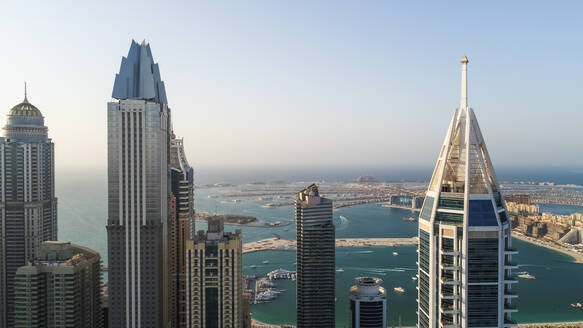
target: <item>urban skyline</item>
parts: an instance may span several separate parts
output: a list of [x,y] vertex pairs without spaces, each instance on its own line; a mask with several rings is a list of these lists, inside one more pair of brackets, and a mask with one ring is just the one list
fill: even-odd
[[[19,100],[23,81],[28,81],[30,93],[45,112],[56,144],[57,168],[105,167],[105,120],[97,104],[109,100],[111,77],[118,63],[118,51],[132,39],[154,42],[165,60],[162,67],[167,85],[172,87],[170,106],[186,113],[175,127],[185,139],[186,153],[198,155],[190,161],[196,166],[300,166],[299,158],[311,157],[320,167],[342,162],[345,166],[431,166],[440,142],[426,136],[438,134],[456,99],[449,91],[457,86],[456,62],[450,59],[467,53],[476,65],[472,98],[477,107],[487,109],[478,115],[498,167],[549,166],[545,158],[553,157],[553,167],[581,167],[582,154],[570,150],[578,147],[577,122],[583,120],[580,100],[576,97],[583,73],[583,66],[575,59],[582,55],[583,47],[576,40],[583,23],[577,18],[583,4],[568,1],[554,6],[521,1],[441,5],[373,2],[367,6],[333,2],[288,4],[260,2],[245,4],[226,2],[221,5],[206,3],[168,5],[150,2],[147,7],[155,10],[139,9],[140,14],[130,18],[121,13],[139,10],[133,6],[120,3],[114,12],[106,4],[36,3],[8,3],[5,12],[27,12],[26,22],[12,15],[0,21],[0,26],[13,32],[0,36],[1,42],[15,49],[30,49],[29,40],[37,40],[39,47],[50,49],[41,56],[25,51],[3,53],[0,69],[5,77],[0,86],[8,96],[0,99],[0,108],[9,108]],[[307,112],[325,130],[323,141],[331,146],[324,155],[296,145],[291,128]],[[149,24],[158,13],[164,17],[177,17],[172,24]],[[63,103],[61,93],[52,91],[52,86],[67,93],[68,101]],[[94,144],[93,151],[78,148],[78,144]],[[193,142],[214,134],[215,138],[206,143]],[[355,126],[367,126],[366,130],[353,133]],[[87,125],[95,126],[91,134],[82,129]],[[508,140],[514,140],[519,147],[511,147]],[[389,147],[390,154],[377,151]],[[341,119],[352,115],[350,122]],[[231,133],[217,134],[220,129]]]
[[[434,63],[423,79],[409,80],[428,67],[414,52],[385,80],[375,79],[368,66],[378,54],[366,53],[372,41],[380,41],[361,31],[376,27],[374,34],[395,23],[375,25],[376,19],[415,9],[414,5],[379,4],[358,6],[340,2],[330,13],[341,14],[342,22],[359,22],[344,38],[360,37],[348,52],[333,46],[344,37],[327,37],[322,49],[338,50],[330,62],[317,60],[329,56],[316,52],[307,57],[303,46],[316,44],[320,34],[297,35],[302,42],[289,50],[298,62],[283,62],[288,80],[279,75],[256,101],[263,74],[283,57],[254,56],[255,62],[231,71],[233,60],[251,55],[244,51],[214,58],[227,64],[212,64],[200,69],[201,58],[191,45],[197,38],[176,41],[182,34],[168,34],[160,48],[131,38],[128,53],[110,76],[111,98],[101,100],[101,114],[105,118],[85,125],[82,132],[76,131],[87,117],[74,113],[68,123],[77,143],[99,136],[103,144],[83,143],[73,159],[59,157],[48,132],[47,115],[29,102],[27,83],[24,83],[24,100],[11,108],[0,139],[0,327],[163,328],[384,328],[416,325],[418,328],[512,328],[520,323],[535,323],[531,328],[583,328],[583,174],[577,175],[580,154],[559,155],[564,147],[578,148],[579,114],[564,109],[544,112],[553,119],[541,119],[545,101],[513,100],[482,92],[519,84],[522,92],[533,85],[532,79],[509,84],[509,75],[480,64],[494,51],[479,51],[476,77],[468,75],[469,56],[461,56],[461,95],[438,153],[428,147],[441,139],[437,127],[450,115],[441,102],[457,88],[450,87],[449,78],[434,81],[430,74],[450,74],[450,64],[440,66],[437,59],[456,48],[444,42],[439,46],[448,51],[428,60]],[[197,68],[202,73],[225,70],[218,77],[247,72],[212,91],[187,78],[168,88],[166,62],[169,61],[169,77]],[[401,168],[394,177],[378,176],[374,172],[349,177],[327,178],[345,169],[344,177],[351,175],[349,168]],[[205,37],[232,31],[230,23],[243,35],[250,26],[260,23],[265,13],[246,14],[259,20],[253,23],[236,20],[225,23],[225,30],[209,32]],[[537,122],[551,124],[559,115],[566,124],[543,140]],[[100,163],[82,164],[106,150],[107,175],[93,174]],[[487,10],[476,16],[476,26],[469,25],[458,37],[473,31],[479,40]],[[494,167],[519,167],[523,174],[499,180]],[[424,171],[424,158],[437,153],[433,174],[410,176],[416,170]],[[199,168],[214,170],[225,180],[199,181]],[[537,106],[523,121],[506,107]],[[289,40],[259,48],[264,56],[289,46]],[[286,18],[317,17],[320,12],[292,10]],[[69,107],[81,89],[76,83],[59,110]],[[541,180],[540,162],[557,171],[550,180]],[[216,110],[244,98],[237,113]],[[433,16],[418,25],[423,38],[429,34]],[[311,63],[331,64],[312,74],[303,71]],[[58,112],[50,136],[64,132]],[[404,110],[379,110],[409,98]],[[318,85],[324,71],[335,77],[332,84]],[[190,95],[190,103],[178,95],[178,109],[168,99],[175,99],[174,91]],[[319,22],[327,35],[339,26],[326,26],[330,17]],[[56,162],[78,167],[55,172]],[[577,97],[563,97],[557,104],[576,103]],[[519,59],[504,64],[505,68],[522,67]],[[265,6],[269,10],[289,8],[286,3]],[[217,39],[207,55],[225,46]],[[419,105],[429,104],[436,112],[419,111]],[[59,180],[72,190],[54,189]],[[257,41],[276,31],[256,33]],[[553,148],[555,158],[545,153],[545,144]],[[495,89],[483,81],[500,79]],[[451,21],[434,35],[452,29]],[[231,169],[239,180],[229,180],[227,171]],[[220,116],[224,125],[207,124]],[[348,84],[338,77],[359,77]],[[333,68],[335,63],[353,63],[340,69]],[[168,11],[158,11],[157,25]],[[284,20],[274,26],[274,31],[289,23]],[[282,95],[286,106],[272,101]],[[240,17],[240,12],[223,14],[232,18]],[[408,119],[417,123],[406,132]],[[535,91],[531,98],[549,96]],[[89,147],[95,151],[87,158],[84,153]],[[374,73],[387,74],[382,65]],[[225,7],[242,9],[229,1]],[[86,98],[88,112],[94,101]],[[302,170],[310,175],[301,178],[297,174]],[[325,11],[321,3],[311,7]],[[526,135],[530,140],[517,146]],[[552,94],[556,86],[544,90]]]

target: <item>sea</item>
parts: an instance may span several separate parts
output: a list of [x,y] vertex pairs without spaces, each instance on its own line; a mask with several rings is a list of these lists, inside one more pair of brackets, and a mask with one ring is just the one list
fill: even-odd
[[[583,321],[583,311],[570,307],[570,303],[583,302],[583,264],[575,263],[570,256],[522,241],[514,239],[513,244],[520,252],[512,258],[519,263],[519,271],[526,271],[537,279],[519,279],[519,283],[513,286],[521,296],[513,302],[520,310],[512,316],[520,323],[568,321]],[[349,327],[349,313],[348,292],[356,277],[371,276],[381,278],[388,295],[388,325],[412,326],[416,324],[416,282],[412,278],[416,273],[416,246],[397,246],[393,247],[352,247],[336,249],[336,266],[339,270],[336,274],[336,327]],[[99,251],[105,264],[107,263],[107,242],[105,226],[107,219],[107,187],[105,170],[68,170],[61,172],[57,171],[56,191],[58,199],[59,240],[77,243]],[[239,190],[239,186],[219,188],[196,188],[195,193],[195,207],[197,211],[204,211],[255,216],[262,222],[282,222],[281,226],[271,228],[257,227],[226,226],[226,230],[242,229],[244,243],[277,236],[283,239],[295,239],[295,230],[292,206],[261,208],[270,200],[249,199],[235,202],[228,198],[209,198],[209,196]],[[404,209],[388,208],[375,204],[369,204],[343,208],[333,211],[337,237],[365,238],[370,237],[411,237],[417,234],[417,223],[402,221],[403,217],[417,217],[418,213]],[[357,172],[335,172],[334,176],[318,175],[308,176],[305,172],[281,177],[283,172],[273,171],[269,174],[257,172],[246,177],[230,172],[213,172],[206,175],[202,171],[197,174],[198,184],[221,182],[239,183],[275,179],[290,181],[306,181],[299,184],[315,181],[349,181]],[[279,280],[276,288],[284,290],[278,298],[270,302],[252,306],[252,316],[258,320],[273,324],[295,324],[295,282],[290,280]],[[245,275],[261,275],[278,268],[295,270],[295,251],[265,251],[243,255],[243,270]],[[541,210],[566,215],[575,212],[583,212],[583,206],[541,205]],[[424,177],[411,172],[403,174],[407,181],[423,181]],[[564,180],[556,183],[583,184],[576,173],[575,181]],[[392,180],[401,181],[398,173],[385,174]],[[405,288],[405,293],[395,293],[394,287]],[[206,224],[197,222],[197,229],[206,229]],[[550,175],[543,181],[553,181]]]

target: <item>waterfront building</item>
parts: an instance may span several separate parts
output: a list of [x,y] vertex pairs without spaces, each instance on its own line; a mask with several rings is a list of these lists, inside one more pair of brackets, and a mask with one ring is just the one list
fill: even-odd
[[195,221],[194,214],[193,170],[188,163],[184,150],[183,143],[183,139],[177,139],[172,133],[172,138],[170,144],[170,166],[171,188],[170,198],[171,200],[170,239],[169,260],[170,276],[169,299],[170,299],[169,310],[171,321],[175,323],[175,327],[185,327],[186,323],[186,308],[185,304],[186,298],[186,274],[185,245],[186,241],[194,237]]
[[222,218],[208,218],[208,232],[200,230],[192,240],[186,242],[186,256],[187,260],[186,273],[186,328],[215,328],[222,327],[239,328],[243,327],[243,285],[244,281],[242,270],[242,240],[241,229],[234,233],[224,232],[224,224]]
[[511,246],[511,226],[493,167],[481,132],[473,110],[467,106],[467,57],[462,58],[462,88],[460,108],[455,111],[447,132],[425,199],[419,219],[418,290],[418,328],[455,327],[507,327],[515,325],[510,313],[517,311],[511,302],[517,296],[511,286],[517,282],[511,275],[511,269],[516,268],[510,257],[517,253]]
[[0,139],[0,274],[0,328],[14,327],[14,277],[17,269],[35,257],[43,241],[57,239],[57,200],[54,187],[54,144],[48,136],[48,130],[44,123],[44,118],[39,109],[28,101],[25,87],[24,100],[9,111],[6,124],[3,129],[3,135]]
[[111,328],[126,327],[157,328],[169,325],[169,267],[167,261],[169,244],[169,206],[170,110],[167,102],[164,83],[161,79],[158,64],[155,64],[149,44],[132,42],[128,55],[122,58],[119,72],[116,76],[112,94],[115,101],[108,102],[108,220],[107,224],[109,271],[109,319]]
[[507,195],[503,195],[504,198],[506,202],[511,202],[519,204],[530,205],[531,205],[531,198],[529,194],[509,194]]
[[351,328],[385,328],[387,321],[387,302],[385,289],[381,287],[382,279],[371,277],[357,277],[355,285],[350,288],[350,310]]
[[320,196],[318,188],[314,183],[298,193],[295,202],[295,214],[297,241],[297,328],[315,327],[324,328],[335,326],[335,230],[333,222],[332,201]]
[[29,264],[18,269],[15,278],[15,318],[13,327],[22,328],[42,327],[51,328],[104,328],[103,316],[101,304],[101,259],[99,253],[88,248],[70,243],[47,241],[42,244],[36,257]]

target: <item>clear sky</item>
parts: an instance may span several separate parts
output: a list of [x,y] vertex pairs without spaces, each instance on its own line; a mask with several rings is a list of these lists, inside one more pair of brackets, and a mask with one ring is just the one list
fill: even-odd
[[51,137],[55,140],[57,167],[106,167],[106,103],[110,101],[114,77],[133,39],[150,41],[154,58],[159,64],[172,111],[175,133],[184,137],[188,159],[195,166],[290,166],[310,164],[322,166],[433,166],[453,110],[459,105],[461,58],[465,53],[469,58],[469,102],[476,112],[495,166],[583,166],[583,1],[458,1],[265,1],[108,2],[104,1],[14,1],[3,4],[0,16],[0,110],[5,113],[23,99],[23,80],[29,83],[29,100],[44,113]]

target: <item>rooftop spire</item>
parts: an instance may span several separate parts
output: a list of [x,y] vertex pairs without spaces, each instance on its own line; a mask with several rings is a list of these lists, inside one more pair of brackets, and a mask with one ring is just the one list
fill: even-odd
[[462,79],[461,94],[461,98],[460,109],[463,109],[468,107],[467,86],[467,65],[469,61],[467,57],[464,55],[461,61],[462,65]]
[[27,97],[27,84],[25,80],[24,85],[24,93],[25,99],[24,97],[24,102],[28,102]]

